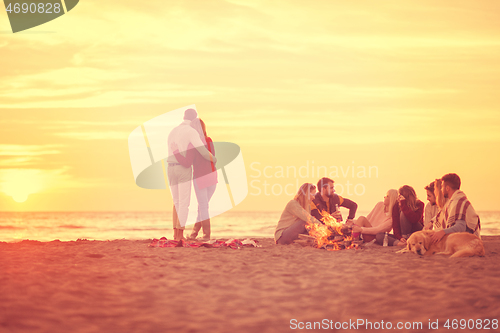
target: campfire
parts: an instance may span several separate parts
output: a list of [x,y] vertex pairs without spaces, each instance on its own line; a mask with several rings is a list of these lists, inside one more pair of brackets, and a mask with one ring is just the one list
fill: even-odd
[[323,225],[309,223],[305,226],[309,233],[309,235],[299,235],[300,241],[295,241],[305,246],[308,245],[321,249],[325,249],[330,251],[334,251],[346,249],[358,248],[358,245],[352,241],[351,231],[349,227],[344,224],[339,222],[331,215],[324,211],[321,212]]

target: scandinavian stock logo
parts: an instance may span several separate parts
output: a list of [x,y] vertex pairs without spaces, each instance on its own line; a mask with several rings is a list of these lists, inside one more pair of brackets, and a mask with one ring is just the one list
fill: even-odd
[[4,2],[13,33],[29,29],[35,27],[55,19],[67,13],[71,10],[78,4],[79,0],[43,0],[39,1],[27,0],[4,0]]
[[[181,226],[190,225],[205,219],[200,214],[200,198],[198,194],[198,188],[207,187],[210,183],[215,188],[209,198],[208,218],[214,217],[231,209],[243,201],[248,194],[247,177],[242,153],[240,148],[237,144],[230,142],[213,142],[212,152],[216,158],[216,162],[208,174],[197,174],[197,165],[193,164],[193,174],[187,168],[188,178],[177,179],[177,173],[182,171],[177,159],[181,157],[172,158],[174,153],[167,142],[174,141],[183,141],[187,143],[189,137],[178,137],[173,140],[171,135],[181,127],[185,125],[189,126],[185,120],[185,114],[190,110],[197,115],[196,105],[189,105],[153,118],[134,129],[129,135],[128,142],[131,165],[136,185],[146,189],[170,189],[175,207],[178,213]],[[210,133],[211,123],[207,123],[207,132]],[[194,127],[191,131],[195,131]]]

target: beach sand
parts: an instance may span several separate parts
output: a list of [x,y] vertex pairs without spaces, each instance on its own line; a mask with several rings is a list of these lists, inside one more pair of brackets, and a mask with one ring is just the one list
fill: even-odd
[[128,240],[102,241],[47,242],[25,241],[18,243],[0,243],[0,332],[7,332],[237,332],[293,332],[294,323],[321,322],[329,325],[361,319],[373,322],[422,322],[424,329],[404,330],[414,332],[428,332],[428,322],[439,320],[440,331],[450,331],[442,327],[447,319],[500,319],[500,236],[483,236],[486,257],[450,259],[441,255],[424,258],[410,253],[397,255],[399,248],[374,246],[359,250],[327,251],[293,245],[277,247],[271,238],[258,239],[262,247],[236,250],[225,248],[148,248],[149,240],[136,241]]

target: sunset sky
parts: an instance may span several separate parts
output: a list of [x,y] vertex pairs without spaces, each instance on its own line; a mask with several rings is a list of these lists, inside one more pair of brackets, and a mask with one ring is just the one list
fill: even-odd
[[425,201],[425,185],[448,172],[456,172],[462,177],[462,187],[477,210],[499,210],[500,164],[500,1],[365,1],[180,1],[82,0],[72,11],[56,20],[13,35],[2,4],[0,14],[0,211],[158,211],[171,209],[171,194],[165,190],[146,190],[135,186],[128,150],[128,135],[140,124],[166,112],[195,103],[213,141],[232,141],[241,147],[249,182],[249,195],[237,210],[281,210],[293,196],[277,192],[297,182],[293,175],[281,174],[280,169],[302,170],[297,183],[318,181],[317,166],[339,173],[334,178],[342,195],[358,202],[360,210],[369,211],[388,189],[408,184],[416,188],[419,198]]

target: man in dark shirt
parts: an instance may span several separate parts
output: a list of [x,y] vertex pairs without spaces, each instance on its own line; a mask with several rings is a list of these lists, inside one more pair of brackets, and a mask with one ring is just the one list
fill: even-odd
[[357,204],[351,200],[347,199],[335,194],[334,183],[332,179],[324,177],[319,180],[317,184],[318,192],[313,200],[311,204],[311,214],[317,219],[321,221],[323,217],[321,212],[325,212],[338,219],[342,217],[340,211],[336,212],[337,205],[340,207],[344,207],[349,209],[349,214],[346,222],[349,224],[354,219],[357,208]]

